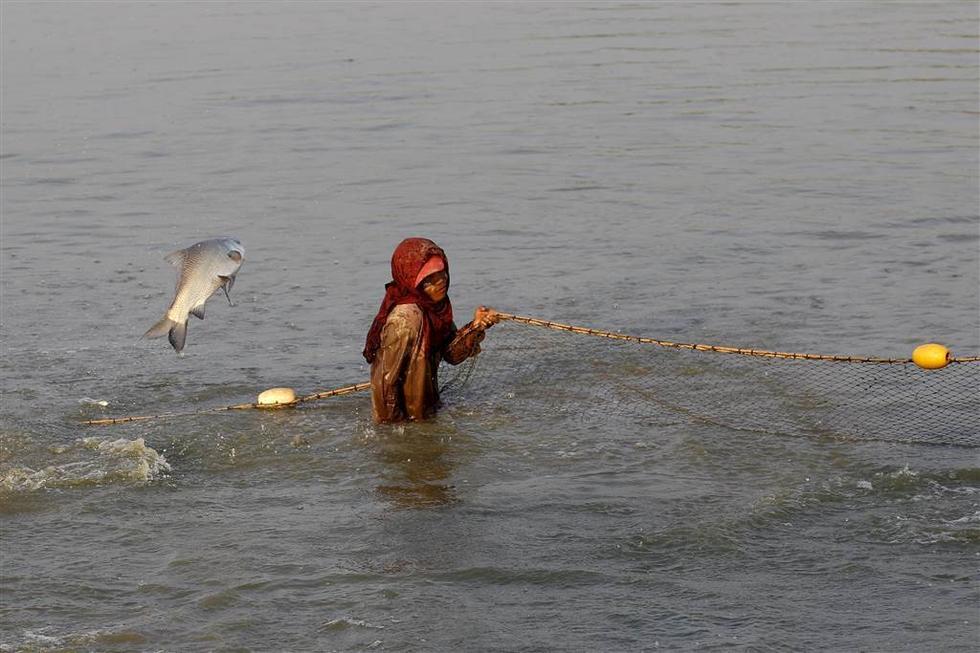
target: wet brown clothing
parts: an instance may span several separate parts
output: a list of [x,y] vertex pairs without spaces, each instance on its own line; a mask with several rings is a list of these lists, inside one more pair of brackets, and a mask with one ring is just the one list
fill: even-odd
[[372,402],[374,421],[383,423],[425,419],[432,416],[439,406],[438,369],[441,359],[454,365],[479,352],[479,345],[486,332],[470,323],[458,331],[454,323],[442,347],[433,347],[427,356],[423,344],[423,329],[425,317],[421,308],[415,304],[401,304],[394,307],[388,315],[381,333],[381,342],[371,366]]
[[392,281],[386,284],[384,297],[367,335],[363,355],[368,363],[373,363],[375,355],[381,344],[381,332],[391,311],[396,305],[415,304],[424,312],[426,318],[422,323],[422,346],[427,353],[436,348],[441,348],[454,329],[452,304],[448,296],[440,301],[435,301],[419,288],[418,276],[432,258],[440,258],[446,277],[447,291],[449,286],[449,267],[445,252],[430,240],[422,238],[407,238],[396,247],[391,260]]

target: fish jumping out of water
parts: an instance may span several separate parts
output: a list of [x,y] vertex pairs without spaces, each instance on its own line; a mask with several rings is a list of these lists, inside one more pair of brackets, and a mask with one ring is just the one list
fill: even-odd
[[184,348],[188,318],[191,314],[203,320],[205,315],[205,303],[219,288],[223,289],[231,305],[229,292],[233,286],[237,273],[243,262],[245,249],[236,238],[225,237],[202,241],[166,256],[165,260],[179,269],[175,296],[164,317],[143,335],[147,338],[156,338],[168,333],[170,343],[178,353]]

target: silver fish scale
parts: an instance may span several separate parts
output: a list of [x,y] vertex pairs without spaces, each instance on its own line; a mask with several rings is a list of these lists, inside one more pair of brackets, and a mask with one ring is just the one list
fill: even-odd
[[232,241],[223,239],[200,242],[182,251],[182,262],[180,266],[175,298],[166,315],[174,321],[183,322],[191,310],[205,303],[221,286],[223,282],[221,276],[233,276],[242,264],[227,257],[230,250],[242,248],[236,241],[232,247]]

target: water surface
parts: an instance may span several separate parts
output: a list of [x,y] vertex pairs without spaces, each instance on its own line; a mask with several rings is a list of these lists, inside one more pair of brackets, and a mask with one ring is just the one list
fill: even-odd
[[[980,351],[978,192],[978,8],[974,3],[598,4],[46,4],[4,2],[2,9],[2,270],[0,650],[614,650],[695,649],[972,650],[976,647],[980,474],[975,448],[792,436],[786,414],[774,414],[770,429],[738,430],[629,394],[639,378],[683,378],[687,359],[507,325],[496,326],[468,383],[457,384],[438,420],[402,428],[374,427],[366,395],[329,400],[310,410],[199,416],[97,429],[80,426],[82,418],[236,404],[278,384],[311,391],[362,381],[368,374],[359,352],[388,277],[388,257],[403,236],[431,236],[450,253],[454,304],[461,323],[477,304],[638,335],[798,351],[904,358],[922,341],[944,342],[959,356]],[[174,280],[165,253],[225,233],[240,238],[249,252],[229,305],[216,296],[204,321],[191,321],[185,356],[140,336],[166,309]],[[758,415],[758,406],[742,400],[733,410]]]

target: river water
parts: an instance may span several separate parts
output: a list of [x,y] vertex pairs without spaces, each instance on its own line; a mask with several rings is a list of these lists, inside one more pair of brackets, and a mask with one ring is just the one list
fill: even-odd
[[[980,467],[976,448],[787,435],[777,414],[772,429],[735,429],[608,389],[653,374],[684,392],[684,353],[653,359],[637,347],[621,365],[604,341],[503,323],[492,330],[475,365],[465,364],[437,420],[403,427],[375,427],[363,393],[289,411],[202,415],[90,428],[83,418],[179,411],[252,401],[257,391],[280,384],[309,392],[363,381],[368,371],[358,352],[387,282],[390,251],[404,236],[430,236],[449,252],[458,323],[477,305],[643,336],[797,351],[905,358],[921,342],[940,341],[963,357],[980,351],[978,192],[978,7],[976,3],[589,4],[3,3],[2,8],[2,424],[0,428],[0,651],[659,650],[975,650],[979,639],[976,565],[980,562]],[[220,294],[209,302],[207,321],[191,320],[185,355],[140,337],[164,312],[174,287],[167,252],[220,234],[239,237],[248,251],[229,305]],[[730,410],[759,412],[745,394]]]

